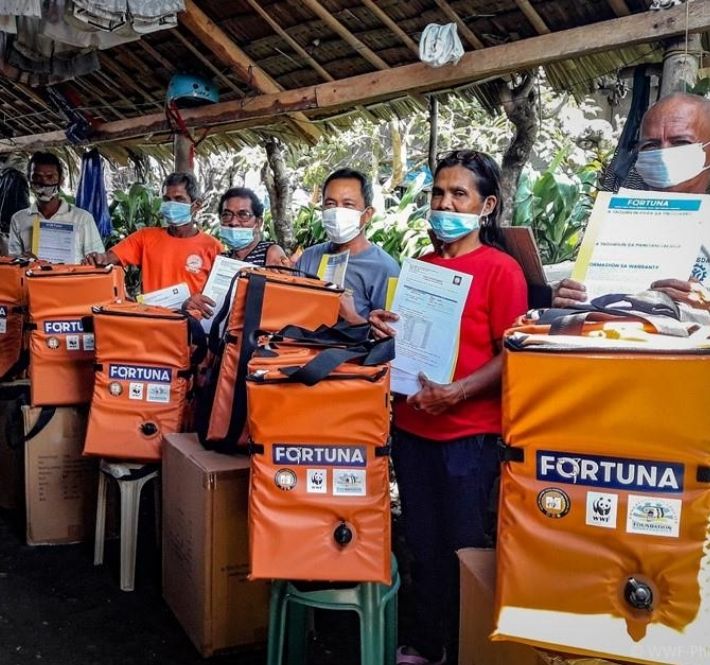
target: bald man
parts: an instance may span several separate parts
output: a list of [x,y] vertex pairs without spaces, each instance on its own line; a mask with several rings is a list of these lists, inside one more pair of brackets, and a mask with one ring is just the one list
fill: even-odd
[[[663,98],[649,108],[642,120],[638,148],[639,152],[635,168],[644,180],[654,191],[700,194],[710,193],[710,101],[700,96],[681,93],[676,93]],[[652,283],[651,288],[667,293],[675,300],[703,309],[708,309],[710,294],[700,285],[710,286],[710,252],[704,246],[690,280],[666,279]],[[553,307],[569,307],[586,300],[586,290],[583,284],[570,279],[563,279],[553,292]]]

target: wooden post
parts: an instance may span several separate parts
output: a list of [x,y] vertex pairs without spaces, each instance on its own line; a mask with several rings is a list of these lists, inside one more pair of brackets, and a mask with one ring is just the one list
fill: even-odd
[[174,137],[173,149],[174,151],[174,170],[177,172],[193,172],[194,164],[193,144],[189,137],[180,133],[176,133]]
[[667,41],[664,56],[660,95],[662,97],[666,96],[675,92],[685,92],[693,88],[697,81],[699,66],[699,56],[702,52],[701,34],[689,34],[687,45],[684,36]]
[[433,176],[436,165],[438,149],[438,116],[439,104],[438,99],[434,96],[429,97],[429,123],[430,127],[428,151],[428,162],[429,168]]

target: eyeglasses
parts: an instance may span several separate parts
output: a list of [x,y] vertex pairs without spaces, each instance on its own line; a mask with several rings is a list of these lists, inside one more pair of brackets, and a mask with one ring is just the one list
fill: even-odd
[[247,222],[255,217],[254,213],[250,211],[246,210],[240,210],[236,212],[229,210],[223,210],[220,214],[220,218],[222,222],[232,222],[235,218],[242,222]]
[[465,163],[470,163],[479,160],[482,154],[478,151],[470,149],[457,149],[453,150],[441,152],[436,155],[436,159],[437,163],[446,160],[446,161],[450,160]]

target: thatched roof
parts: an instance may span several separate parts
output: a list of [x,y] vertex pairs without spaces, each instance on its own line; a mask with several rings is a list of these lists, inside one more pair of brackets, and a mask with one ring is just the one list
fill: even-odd
[[[303,122],[313,121],[317,130],[304,132],[306,137],[328,130],[334,120],[350,113],[363,113],[385,118],[425,103],[424,93],[448,94],[451,90],[480,99],[488,109],[494,110],[498,100],[488,85],[475,76],[439,86],[434,81],[423,84],[414,95],[407,91],[379,92],[371,99],[363,95],[359,103],[320,105],[316,85],[345,83],[360,77],[418,63],[416,44],[427,23],[458,21],[460,37],[468,53],[520,41],[521,55],[532,38],[633,15],[649,16],[649,0],[187,0],[187,12],[181,15],[179,28],[149,34],[140,40],[100,52],[101,70],[58,85],[99,124],[117,127],[111,150],[137,149],[148,141],[165,144],[170,132],[154,120],[142,136],[130,136],[130,131],[118,132],[119,122],[162,113],[166,87],[172,75],[181,71],[203,72],[215,80],[220,92],[220,101],[246,106],[254,97],[297,90],[314,91],[310,102],[285,108],[290,115],[272,107],[257,115],[236,114],[232,123],[226,114],[205,124],[215,124],[207,141],[236,146],[256,141],[265,132],[296,139],[304,137]],[[17,81],[11,68],[5,67],[5,78],[0,80],[2,151],[14,145],[26,150],[54,143],[67,124],[41,87],[34,88]],[[632,38],[629,46],[609,48],[590,47],[588,55],[544,64],[549,82],[556,88],[578,92],[590,90],[595,78],[644,61],[660,61],[662,53],[661,42],[642,43]],[[229,40],[239,53],[239,65],[214,46],[212,38]],[[671,15],[682,18],[682,7],[653,13],[661,24]],[[709,0],[689,0],[689,9],[697,14],[696,7]],[[256,72],[274,87],[260,85]],[[40,135],[35,142],[20,140],[30,135]],[[205,39],[206,32],[216,27],[217,34]],[[603,24],[599,33],[608,33],[610,24]]]

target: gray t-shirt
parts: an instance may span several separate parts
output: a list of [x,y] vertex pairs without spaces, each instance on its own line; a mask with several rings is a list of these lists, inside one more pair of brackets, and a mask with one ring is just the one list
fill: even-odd
[[[378,246],[372,245],[360,253],[350,255],[345,276],[345,287],[352,290],[356,309],[359,315],[367,319],[371,310],[384,308],[385,304],[389,279],[399,275],[400,267],[394,259]],[[337,249],[329,242],[325,242],[306,249],[298,260],[296,267],[306,273],[317,274],[323,255],[327,253],[335,253]]]

